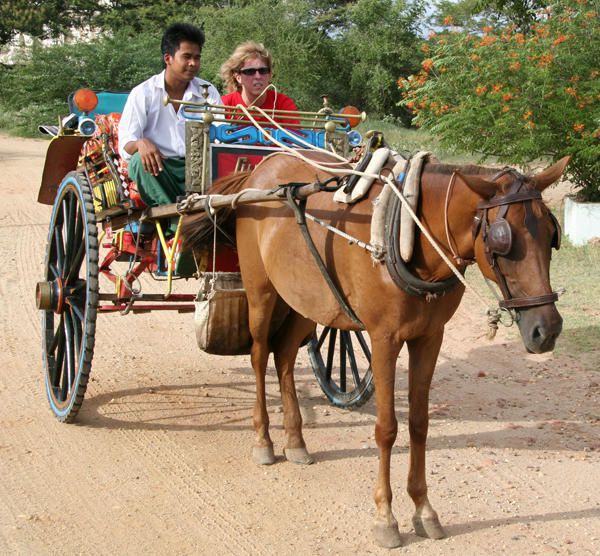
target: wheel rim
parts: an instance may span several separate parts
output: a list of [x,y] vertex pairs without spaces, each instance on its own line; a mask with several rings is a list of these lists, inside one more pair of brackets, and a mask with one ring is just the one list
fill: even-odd
[[42,340],[47,394],[52,410],[60,420],[71,420],[79,409],[87,384],[93,351],[98,293],[98,252],[96,222],[89,187],[80,177],[73,174],[66,177],[58,191],[52,215],[48,238],[45,266],[45,281],[39,283],[36,289],[36,300],[42,312]]
[[373,379],[371,365],[371,354],[368,340],[362,331],[346,331],[328,327],[319,327],[308,345],[308,349],[314,373],[323,391],[330,401],[336,406],[349,408],[361,406],[370,398],[373,392]]

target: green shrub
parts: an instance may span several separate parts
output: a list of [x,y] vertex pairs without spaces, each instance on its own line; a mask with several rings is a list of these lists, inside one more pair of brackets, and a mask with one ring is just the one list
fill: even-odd
[[0,109],[4,114],[2,127],[26,135],[36,134],[39,123],[56,123],[58,115],[65,115],[67,96],[79,87],[88,87],[98,89],[127,90],[162,68],[158,36],[149,34],[129,36],[124,30],[112,36],[104,36],[87,43],[69,44],[44,48],[35,42],[30,52],[11,69],[4,68],[0,73]]
[[598,53],[600,49],[600,20],[598,12],[588,0],[563,0],[553,2],[533,27],[530,35],[524,35],[509,27],[498,29],[487,27],[479,34],[460,32],[444,32],[434,37],[423,47],[429,56],[423,63],[420,73],[399,80],[403,98],[402,104],[414,111],[414,124],[424,127],[440,138],[444,145],[489,156],[514,164],[527,164],[542,157],[556,159],[568,154],[573,156],[567,175],[580,188],[581,199],[600,202],[600,75]]

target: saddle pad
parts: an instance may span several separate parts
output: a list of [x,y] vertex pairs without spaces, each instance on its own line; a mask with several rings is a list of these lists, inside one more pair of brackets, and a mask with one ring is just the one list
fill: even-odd
[[[398,158],[393,170],[398,185],[403,185],[402,192],[412,211],[416,211],[419,195],[420,178],[424,161],[428,159],[431,153],[424,151],[420,151],[409,160]],[[371,243],[376,249],[376,259],[381,260],[385,251],[384,227],[386,210],[390,197],[394,194],[390,186],[386,183],[380,195],[375,199],[371,227]],[[414,247],[415,229],[415,223],[404,204],[401,209],[400,238],[400,253],[403,260],[407,262],[411,259]],[[408,165],[408,175],[404,175]],[[388,241],[393,239],[388,237]]]
[[[342,188],[338,189],[333,196],[336,202],[352,204],[363,198],[368,192],[370,187],[375,179],[375,177],[371,177],[361,176],[355,186],[350,193],[345,193]],[[381,170],[388,160],[390,153],[390,149],[384,148],[380,148],[375,150],[369,163],[365,170],[365,174],[369,174],[373,176],[378,176]]]

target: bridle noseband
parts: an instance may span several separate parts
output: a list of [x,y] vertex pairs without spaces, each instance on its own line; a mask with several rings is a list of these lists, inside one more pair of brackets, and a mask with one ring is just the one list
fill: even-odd
[[[541,199],[541,192],[534,188],[527,187],[524,177],[513,169],[507,168],[495,175],[491,181],[495,181],[505,174],[511,174],[516,179],[505,196],[495,196],[488,200],[479,203],[473,226],[473,234],[474,240],[481,231],[487,262],[494,271],[496,278],[504,299],[499,302],[500,307],[507,309],[528,308],[553,303],[558,300],[558,294],[554,292],[538,296],[512,297],[507,282],[497,263],[497,257],[506,255],[511,251],[513,239],[511,227],[505,217],[511,205]],[[537,222],[533,215],[530,202],[525,207],[525,223],[532,236],[537,236]],[[560,226],[555,217],[549,212],[555,226],[555,232],[551,246],[558,249],[560,245]],[[496,218],[491,224],[488,220],[488,208],[500,207]]]

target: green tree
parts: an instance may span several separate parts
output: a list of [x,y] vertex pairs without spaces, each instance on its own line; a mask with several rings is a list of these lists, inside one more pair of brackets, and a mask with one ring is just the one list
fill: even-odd
[[423,1],[405,2],[401,0],[359,0],[347,6],[347,30],[331,40],[335,56],[335,69],[338,73],[338,84],[344,86],[339,92],[344,94],[347,101],[380,116],[389,115],[400,116],[404,113],[397,107],[398,95],[395,86],[396,77],[414,71],[418,66],[423,56],[418,47],[421,41],[419,35],[424,7]]
[[582,187],[581,196],[588,200],[600,200],[598,181],[600,170],[600,68],[597,54],[600,50],[600,16],[593,3],[586,0],[564,0],[552,3],[533,26],[530,34],[520,33],[512,25],[499,29],[485,27],[480,33],[444,32],[432,38],[427,46],[430,50],[420,72],[399,80],[403,98],[402,104],[413,111],[415,124],[429,130],[438,137],[446,147],[481,153],[483,157],[493,156],[510,163],[525,164],[542,157],[555,159],[568,154],[573,156],[568,172],[574,183]]
[[451,21],[453,25],[466,29],[475,29],[483,24],[495,26],[501,25],[513,25],[521,31],[527,32],[536,21],[540,11],[548,5],[548,0],[461,0],[457,1],[447,0],[437,1],[437,9],[432,19],[435,24],[442,26]]
[[98,15],[103,6],[94,0],[3,0],[0,4],[0,46],[9,42],[21,32],[36,38],[53,38],[69,33],[71,29],[85,26],[91,22],[92,18]]

